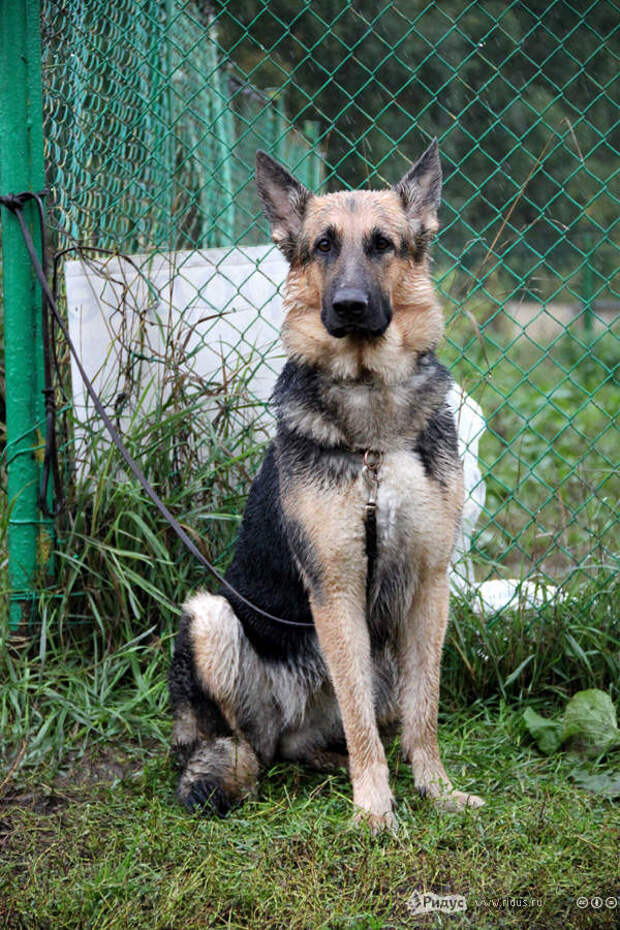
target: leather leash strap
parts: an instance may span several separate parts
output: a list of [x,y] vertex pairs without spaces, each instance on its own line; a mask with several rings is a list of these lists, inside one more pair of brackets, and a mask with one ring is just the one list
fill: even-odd
[[[0,203],[8,208],[17,218],[30,259],[44,295],[44,314],[48,306],[74,358],[83,381],[97,411],[128,468],[158,510],[189,551],[211,574],[224,587],[246,606],[262,616],[274,622],[295,627],[312,628],[314,623],[288,620],[271,614],[249,601],[228,582],[203,555],[154,490],[124,445],[86,373],[53,296],[39,259],[31,236],[22,214],[24,203],[28,200],[36,200],[41,228],[41,242],[44,249],[45,238],[44,217],[41,196],[30,192],[0,197]],[[44,333],[48,332],[47,324],[44,328]]]
[[377,556],[377,524],[376,520],[377,506],[377,498],[379,482],[379,472],[383,462],[383,453],[375,450],[367,450],[364,454],[364,462],[362,473],[368,487],[369,493],[365,510],[365,539],[367,563],[366,598],[367,611],[369,610],[371,591],[374,580]]

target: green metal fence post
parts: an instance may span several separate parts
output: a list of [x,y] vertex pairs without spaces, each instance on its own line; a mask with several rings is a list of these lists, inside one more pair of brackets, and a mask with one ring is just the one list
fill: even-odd
[[[221,181],[217,189],[216,203],[218,207],[218,217],[216,227],[216,245],[231,246],[235,245],[234,228],[235,221],[231,161],[231,155],[234,145],[231,105],[228,92],[227,74],[220,65],[218,58],[217,31],[217,22],[214,17],[209,16],[207,52],[210,71],[209,76],[210,95],[212,104],[212,122],[210,130],[214,136],[217,163]],[[212,178],[209,186],[213,186]]]
[[[8,495],[10,514],[8,530],[9,570],[11,590],[10,630],[28,621],[34,596],[37,567],[48,563],[53,538],[50,524],[40,519],[37,500],[44,435],[43,362],[41,328],[41,295],[16,218],[8,210],[2,209],[2,241],[5,345]],[[41,190],[44,186],[43,135],[41,77],[40,9],[38,0],[5,0],[0,5],[0,169],[2,194]],[[23,212],[38,248],[40,241],[35,205],[29,202]]]
[[286,121],[284,111],[283,101],[279,90],[273,90],[271,94],[269,114],[269,136],[270,150],[275,158],[280,159],[283,157],[283,150],[284,136],[286,132]]
[[308,185],[311,191],[318,192],[321,180],[321,158],[318,150],[320,130],[320,126],[317,121],[307,120],[303,123],[304,134],[311,145],[311,153],[308,157]]

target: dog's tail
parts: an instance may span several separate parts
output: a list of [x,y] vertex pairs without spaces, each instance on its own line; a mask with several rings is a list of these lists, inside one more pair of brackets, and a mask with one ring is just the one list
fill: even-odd
[[176,754],[181,772],[177,792],[178,799],[189,811],[200,810],[222,816],[234,805],[252,793],[258,779],[259,763],[256,754],[246,739],[234,733],[217,704],[197,681],[190,636],[191,617],[185,614],[181,619],[172,662],[169,673],[169,684],[174,720],[172,735],[172,748]]

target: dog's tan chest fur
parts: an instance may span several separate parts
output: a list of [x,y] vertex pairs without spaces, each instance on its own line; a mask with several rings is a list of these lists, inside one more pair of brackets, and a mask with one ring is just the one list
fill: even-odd
[[[445,473],[443,483],[427,475],[421,460],[414,451],[400,450],[385,453],[380,469],[376,511],[378,560],[382,573],[389,574],[392,566],[399,565],[404,583],[412,594],[419,571],[446,571],[462,504],[462,478],[459,468]],[[365,544],[365,524],[369,487],[362,470],[363,461],[360,454],[357,475],[338,487],[325,485],[318,481],[289,486],[282,500],[285,513],[300,523],[321,564],[325,587],[353,593],[365,583],[367,560]]]
[[401,451],[386,454],[379,473],[379,485],[377,499],[377,521],[379,546],[396,551],[403,545],[415,564],[438,568],[443,565],[447,570],[447,560],[452,550],[455,530],[462,505],[462,483],[460,471],[446,473],[443,485],[427,475],[418,455],[413,452]]

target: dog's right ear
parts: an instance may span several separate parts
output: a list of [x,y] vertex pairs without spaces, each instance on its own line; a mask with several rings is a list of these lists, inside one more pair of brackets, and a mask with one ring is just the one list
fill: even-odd
[[290,263],[293,260],[306,206],[312,195],[306,187],[294,178],[287,169],[264,152],[259,149],[256,154],[256,183],[263,210],[270,224],[273,240],[283,253]]
[[440,204],[442,183],[442,175],[437,138],[434,138],[427,149],[412,167],[394,187],[400,197],[410,225],[416,236],[429,241],[438,230],[437,212]]

